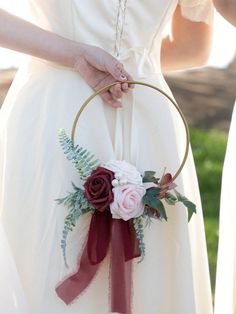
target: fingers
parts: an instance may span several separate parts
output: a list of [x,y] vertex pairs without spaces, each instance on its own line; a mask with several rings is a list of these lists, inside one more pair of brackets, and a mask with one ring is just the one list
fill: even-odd
[[135,85],[126,83],[124,82],[127,81],[133,81],[133,79],[131,75],[125,70],[123,64],[114,58],[113,58],[111,63],[109,63],[108,68],[110,67],[110,73],[114,78],[114,79],[124,83],[118,84],[117,84],[109,89],[113,97],[120,98],[122,97],[122,92],[123,92],[127,93],[130,88],[134,88],[134,86]]
[[127,83],[123,83],[120,85],[123,92],[127,93],[129,90],[129,84]]
[[[127,90],[131,88],[132,90],[135,87],[134,84],[132,84],[122,83],[122,90],[125,92],[129,91]],[[123,72],[122,72],[123,74],[121,75],[124,75],[127,79],[127,81],[134,81],[133,77],[123,68]]]
[[115,80],[122,82],[128,81],[132,81],[133,79],[131,75],[125,70],[123,64],[113,57],[111,55],[110,58],[107,58],[105,64],[106,70],[113,76]]
[[[119,108],[122,107],[121,101],[120,100],[122,96],[121,85],[122,84],[117,84],[100,94],[100,96],[103,100],[105,102],[115,108]],[[113,79],[110,74],[109,76],[109,74],[103,78],[96,86],[92,86],[94,90],[98,90],[104,86],[110,83],[112,83]]]
[[116,84],[116,85],[111,87],[109,90],[113,98],[114,99],[118,99],[122,98],[123,93],[127,93],[129,90],[129,84],[127,83],[124,83],[120,84]]
[[[100,95],[103,100],[108,104],[115,108],[119,108],[122,107],[121,99],[123,94],[124,93],[128,92],[130,88],[130,84],[126,83],[125,81],[128,80],[132,80],[132,77],[124,70],[123,65],[114,58],[112,57],[115,62],[113,65],[113,67],[115,63],[115,68],[113,68],[113,74],[117,76],[114,76],[108,72],[106,76],[101,79],[93,88],[97,90],[110,83],[114,82],[114,80],[119,80],[120,82],[111,87],[105,92]],[[124,81],[122,84],[123,79]]]
[[113,107],[114,108],[120,108],[122,107],[122,103],[117,99],[114,99],[114,98],[110,92],[108,91],[105,92],[100,95],[104,102]]
[[133,81],[134,80],[132,76],[123,68],[123,72],[125,76],[126,76],[128,81]]
[[115,80],[120,81],[126,81],[128,78],[123,66],[119,61],[112,57],[111,56],[110,60],[107,60],[106,65],[107,71],[113,76]]
[[109,90],[113,97],[114,98],[118,98],[118,99],[122,97],[122,94],[123,90],[121,84],[117,84],[113,86],[109,89]]

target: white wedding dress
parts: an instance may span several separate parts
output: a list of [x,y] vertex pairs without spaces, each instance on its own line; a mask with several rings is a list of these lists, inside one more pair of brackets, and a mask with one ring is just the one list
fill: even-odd
[[228,140],[227,148],[224,165],[222,180],[221,202],[220,207],[220,217],[219,240],[218,250],[217,269],[216,278],[215,301],[215,314],[219,314],[223,313],[232,314],[236,314],[236,211],[235,196],[234,175],[236,172],[236,163],[235,165],[236,151],[235,139],[236,131],[236,108],[235,106],[232,118]]
[[[82,296],[68,307],[55,294],[55,285],[77,269],[77,258],[87,233],[91,215],[82,217],[69,239],[68,249],[69,271],[64,265],[60,244],[66,209],[56,203],[55,199],[65,196],[71,189],[71,182],[80,183],[76,170],[64,155],[58,141],[58,129],[65,128],[69,135],[76,112],[92,91],[79,74],[68,68],[30,57],[28,61],[18,72],[0,112],[0,210],[1,214],[0,263],[0,314],[109,314],[108,289],[108,258],[103,262],[95,279]],[[181,205],[168,208],[168,222],[155,222],[145,230],[146,256],[141,264],[134,263],[133,286],[133,314],[212,314],[211,293],[203,219],[197,181],[193,159],[190,153],[186,166],[176,182],[180,192],[197,204],[197,213],[188,225],[186,209]],[[31,19],[37,25],[68,38],[101,47],[120,59],[134,78],[155,85],[171,95],[160,69],[160,50],[162,34],[165,26],[170,21],[178,0],[86,0],[29,0]],[[184,153],[185,135],[182,123],[176,111],[162,95],[137,85],[136,89],[123,97],[123,109],[115,110],[103,104],[99,97],[88,106],[81,117],[76,135],[76,142],[93,152],[102,162],[113,158],[125,159],[135,165],[142,172],[149,169],[156,170],[159,176],[163,173],[164,168],[173,173],[177,170]],[[211,0],[180,0],[183,16],[195,21],[210,22],[212,13]]]

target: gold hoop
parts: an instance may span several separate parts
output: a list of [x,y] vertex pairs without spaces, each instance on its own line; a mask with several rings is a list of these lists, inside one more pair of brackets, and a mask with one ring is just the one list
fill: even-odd
[[[136,81],[126,81],[126,83],[131,84],[133,84],[145,86],[153,89],[157,91],[166,97],[174,106],[182,119],[185,128],[186,136],[186,144],[184,157],[182,162],[179,168],[173,177],[173,181],[178,177],[182,170],[186,162],[188,156],[189,150],[190,137],[189,128],[186,120],[182,112],[175,101],[166,93],[157,87],[147,83]],[[71,138],[72,142],[74,143],[75,132],[78,121],[83,111],[86,107],[91,101],[91,100],[104,91],[117,84],[122,82],[114,82],[102,87],[102,88],[95,92],[85,101],[80,109],[77,114],[73,123]]]

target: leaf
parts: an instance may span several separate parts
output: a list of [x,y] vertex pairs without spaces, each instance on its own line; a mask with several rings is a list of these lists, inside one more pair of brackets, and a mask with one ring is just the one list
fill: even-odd
[[156,199],[152,201],[151,207],[156,209],[157,210],[158,210],[161,215],[161,217],[167,221],[167,216],[164,205],[163,204],[159,199]]
[[173,205],[171,206],[175,205],[178,200],[174,195],[170,193],[166,193],[165,200],[168,204],[169,205]]
[[161,190],[162,189],[157,187],[153,187],[149,189],[146,192],[146,193],[143,198],[144,204],[147,199],[147,201],[153,198],[157,198],[157,196],[160,192]]
[[188,221],[190,221],[194,212],[196,215],[196,205],[184,196],[180,194],[177,190],[174,190],[177,197],[178,201],[183,203],[184,205],[188,210]]
[[146,182],[151,182],[158,183],[159,180],[156,178],[155,177],[155,173],[157,172],[153,171],[145,171],[144,173],[143,180],[144,184]]
[[167,217],[165,209],[163,203],[157,198],[157,194],[162,190],[159,188],[152,188],[148,190],[147,191],[143,198],[143,203],[148,206],[157,210],[158,210],[161,215],[161,217],[167,220]]
[[95,158],[93,154],[78,145],[75,146],[71,139],[69,138],[64,129],[60,129],[59,132],[59,140],[62,148],[68,160],[71,160],[75,165],[76,170],[79,172],[80,178],[81,180],[85,180],[91,173],[91,172],[99,166],[100,162],[96,159]]

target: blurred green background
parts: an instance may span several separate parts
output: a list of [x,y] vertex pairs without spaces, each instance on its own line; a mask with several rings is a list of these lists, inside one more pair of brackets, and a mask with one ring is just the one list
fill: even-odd
[[191,128],[191,141],[199,182],[202,201],[205,225],[210,269],[211,279],[213,294],[214,295],[215,282],[218,236],[219,206],[220,199],[221,181],[222,170],[226,147],[227,141],[227,133],[222,131],[212,129],[210,130]]

